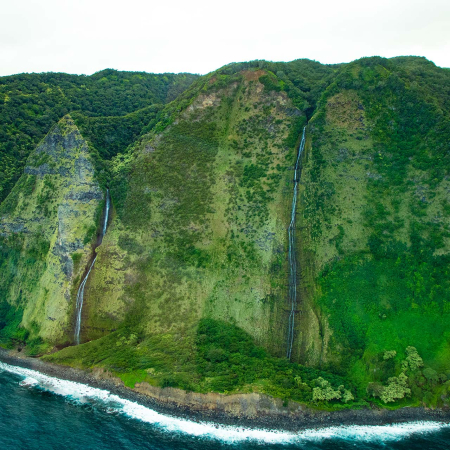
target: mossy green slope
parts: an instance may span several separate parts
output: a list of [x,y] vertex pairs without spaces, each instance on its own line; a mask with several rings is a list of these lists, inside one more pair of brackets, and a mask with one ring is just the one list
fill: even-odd
[[[325,92],[308,127],[309,138],[303,166],[301,208],[299,226],[304,314],[297,343],[304,361],[341,374],[357,382],[363,391],[369,382],[382,382],[399,373],[401,360],[408,346],[415,346],[426,363],[439,373],[450,372],[449,337],[450,314],[449,279],[450,246],[449,213],[450,126],[447,88],[450,84],[448,73],[422,58],[367,58],[350,64],[344,68]],[[383,361],[384,351],[397,351],[397,356],[388,368]],[[420,398],[422,386],[418,381],[415,394]],[[428,77],[429,83],[424,83],[420,71]],[[442,86],[442,91],[437,90],[433,81]]]
[[[356,398],[355,406],[368,401],[382,404],[397,401],[396,405],[443,405],[449,402],[449,253],[450,74],[422,58],[365,58],[350,64],[330,67],[311,62],[269,63],[259,61],[227,66],[199,79],[167,107],[143,111],[150,121],[147,129],[136,115],[124,142],[140,135],[134,146],[104,164],[95,156],[97,177],[108,181],[113,203],[112,217],[86,288],[81,333],[83,345],[68,347],[44,358],[81,367],[102,366],[120,375],[129,387],[138,381],[205,392],[257,391],[327,407],[340,407]],[[288,310],[287,228],[291,212],[293,167],[299,139],[308,116],[307,141],[303,157],[296,230],[299,271],[299,291],[293,364],[285,359]],[[71,341],[71,309],[67,307],[59,324],[47,323],[41,307],[24,314],[25,329],[52,345]],[[117,119],[97,119],[82,123],[91,145],[108,154],[107,140]],[[27,262],[23,244],[4,243],[4,266],[13,274]],[[72,301],[90,252],[86,245],[73,255]],[[23,208],[20,197],[30,183],[25,175],[2,208],[10,212]],[[29,215],[20,220],[3,219],[9,235],[16,235],[24,225],[37,228]],[[85,230],[99,223],[101,194],[85,215]],[[45,254],[50,237],[44,253],[40,269],[42,290],[52,284]],[[14,329],[15,310],[2,308],[4,330]],[[42,191],[29,211],[53,207]],[[19,289],[9,274],[8,289]],[[55,197],[55,204],[62,204],[65,197]],[[23,271],[27,285],[32,274]],[[53,338],[53,327],[62,331]]]
[[342,405],[353,398],[341,378],[289,362],[285,359],[287,320],[289,312],[287,297],[287,235],[293,186],[292,173],[300,134],[306,119],[283,90],[275,88],[280,81],[275,75],[255,68],[224,75],[212,74],[198,83],[175,104],[166,108],[166,119],[155,128],[155,132],[141,138],[131,154],[117,157],[113,162],[110,188],[114,204],[113,216],[85,290],[85,315],[81,329],[82,345],[66,348],[44,359],[85,368],[101,366],[119,375],[128,387],[143,381],[161,386],[174,386],[202,392],[265,392],[285,399],[292,398],[304,402],[319,401],[322,394]]
[[17,342],[25,341],[24,337],[36,343],[40,342],[50,345],[60,345],[71,340],[72,318],[74,307],[74,291],[92,253],[91,244],[95,238],[104,195],[95,178],[95,170],[88,146],[70,117],[66,116],[47,135],[28,158],[24,173],[1,207],[0,213],[1,249],[2,253],[0,282],[2,311],[5,316],[13,314],[20,327],[10,333],[7,322],[1,333],[3,339],[14,338],[18,332]]

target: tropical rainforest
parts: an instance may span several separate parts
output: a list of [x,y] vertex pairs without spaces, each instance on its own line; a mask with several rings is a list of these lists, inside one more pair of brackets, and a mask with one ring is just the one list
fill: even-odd
[[[243,393],[257,392],[327,410],[368,407],[449,406],[450,398],[450,72],[421,57],[371,57],[340,65],[324,65],[307,59],[283,63],[260,61],[230,64],[206,75],[121,72],[108,69],[90,76],[59,74],[23,74],[0,78],[0,346],[48,361],[83,369],[104,368],[132,389],[137,382],[198,392]],[[80,317],[80,345],[73,336],[77,313]]]

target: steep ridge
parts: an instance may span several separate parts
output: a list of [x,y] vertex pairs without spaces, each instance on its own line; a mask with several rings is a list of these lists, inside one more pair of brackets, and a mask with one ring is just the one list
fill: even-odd
[[[139,134],[140,128],[148,125],[153,112],[152,106],[165,104],[173,100],[191,84],[199,76],[191,74],[153,74],[142,72],[124,72],[107,69],[89,76],[58,73],[22,74],[0,77],[0,201],[4,200],[20,176],[29,154],[54,124],[67,114],[76,112],[73,117],[86,134],[84,138],[92,138],[98,146],[97,151],[105,158],[113,157],[118,151],[123,151]],[[123,122],[117,117],[124,117]]]
[[[93,274],[87,308],[94,302],[94,313],[89,318],[93,331],[90,338],[98,337],[97,330],[115,328],[128,315],[128,321],[137,316],[146,333],[156,334],[170,332],[179,335],[190,335],[202,317],[231,320],[254,336],[258,342],[278,353],[284,352],[286,309],[286,282],[285,278],[287,242],[286,227],[288,220],[295,146],[304,118],[285,94],[266,90],[258,80],[265,72],[249,71],[235,74],[225,86],[216,86],[211,78],[201,93],[192,99],[192,103],[162,133],[150,135],[139,143],[127,168],[128,186],[125,192],[121,191],[122,179],[116,178],[111,185],[111,193],[116,202],[117,214],[98,256],[97,271]],[[293,146],[286,145],[290,130],[294,130]],[[112,262],[110,268],[102,269],[104,261]],[[124,282],[111,283],[117,274]]]
[[7,317],[14,316],[14,326],[21,324],[25,328],[8,330],[12,323],[6,323],[1,333],[8,335],[9,331],[19,344],[27,338],[33,340],[35,344],[60,345],[69,340],[68,333],[72,326],[74,288],[77,284],[91,254],[91,243],[96,237],[96,229],[104,196],[94,176],[94,165],[87,145],[70,117],[66,116],[48,134],[29,157],[23,175],[0,209],[0,223],[2,258],[1,290],[2,294],[2,313]]
[[[76,290],[95,256],[95,264],[85,285],[81,330],[83,345],[66,347],[44,359],[85,368],[100,366],[120,377],[128,387],[142,382],[158,386],[171,386],[199,392],[261,392],[329,408],[394,402],[398,405],[444,405],[449,403],[449,275],[449,110],[450,76],[424,58],[366,58],[347,65],[329,67],[311,62],[276,63],[256,62],[230,65],[197,80],[182,95],[151,118],[151,132],[141,135],[132,149],[103,164],[96,159],[92,174],[109,183],[113,207],[110,224],[102,244],[94,253],[88,243],[72,257],[77,278],[71,283],[70,304],[61,314],[57,339],[47,333],[53,321],[35,313],[32,323],[28,318],[29,298],[21,303],[26,308],[23,320],[15,318],[13,309],[2,309],[4,330],[15,329],[17,333],[32,333],[39,342],[24,338],[28,348],[43,352],[55,345],[72,343]],[[26,262],[22,248],[8,247],[7,240],[39,217],[10,215],[27,185],[25,177],[3,205],[4,265],[11,268]],[[90,215],[91,227],[101,222],[101,190],[95,214]],[[87,150],[95,154],[95,123]],[[40,193],[41,208],[51,208],[51,202]],[[44,291],[49,284],[44,277],[39,283]],[[29,271],[23,277],[36,284]],[[298,187],[297,204],[292,198]]]
[[[255,391],[307,401],[312,399],[312,388],[318,383],[316,396],[325,392],[345,403],[354,398],[342,378],[286,361],[285,354],[291,303],[289,299],[288,230],[291,214],[295,167],[306,116],[279,87],[281,81],[272,73],[255,67],[226,74],[214,73],[206,77],[166,110],[166,119],[150,134],[140,139],[131,154],[117,157],[113,162],[110,186],[115,212],[102,245],[98,249],[96,263],[85,291],[84,345],[64,348],[44,359],[77,367],[102,367],[115,373],[131,388],[137,381],[162,386],[173,386],[200,392],[247,392]],[[296,347],[291,354],[297,359],[299,353]]]

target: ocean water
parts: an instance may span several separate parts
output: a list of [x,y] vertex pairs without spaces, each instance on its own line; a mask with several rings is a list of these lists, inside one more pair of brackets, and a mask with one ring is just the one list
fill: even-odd
[[199,450],[222,449],[359,449],[409,449],[450,449],[450,425],[434,422],[417,422],[388,426],[357,426],[335,427],[301,431],[297,433],[269,431],[194,422],[162,414],[131,401],[119,397],[105,390],[90,387],[82,384],[50,377],[35,371],[5,364],[0,362],[0,449],[46,449],[137,449]]

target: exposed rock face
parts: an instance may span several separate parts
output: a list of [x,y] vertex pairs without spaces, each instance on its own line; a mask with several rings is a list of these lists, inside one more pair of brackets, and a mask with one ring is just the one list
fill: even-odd
[[6,218],[2,218],[2,222],[0,224],[0,236],[6,237],[7,236],[12,233],[27,233],[28,231],[26,224],[20,221],[10,222],[8,222]]
[[201,394],[203,393],[188,392],[180,389],[172,388],[161,389],[144,382],[142,383],[136,383],[134,390],[156,400],[158,403],[163,404],[175,405],[179,408],[186,408],[192,411],[207,411],[210,413],[220,413],[225,414],[231,417],[239,417],[254,418],[268,414],[277,415],[287,415],[304,409],[301,405],[290,401],[289,408],[283,408],[283,401],[266,395],[257,393],[228,395],[215,393]]
[[[73,311],[72,292],[91,255],[91,242],[95,237],[96,223],[104,195],[94,177],[94,169],[88,146],[70,117],[66,116],[48,134],[29,157],[23,176],[2,207],[0,223],[0,233],[7,239],[21,246],[21,257],[15,272],[4,279],[2,288],[8,292],[7,301],[24,309],[23,323],[27,328],[31,328],[45,340],[56,344],[65,341],[71,326],[71,316]],[[29,260],[30,250],[34,261]]]

